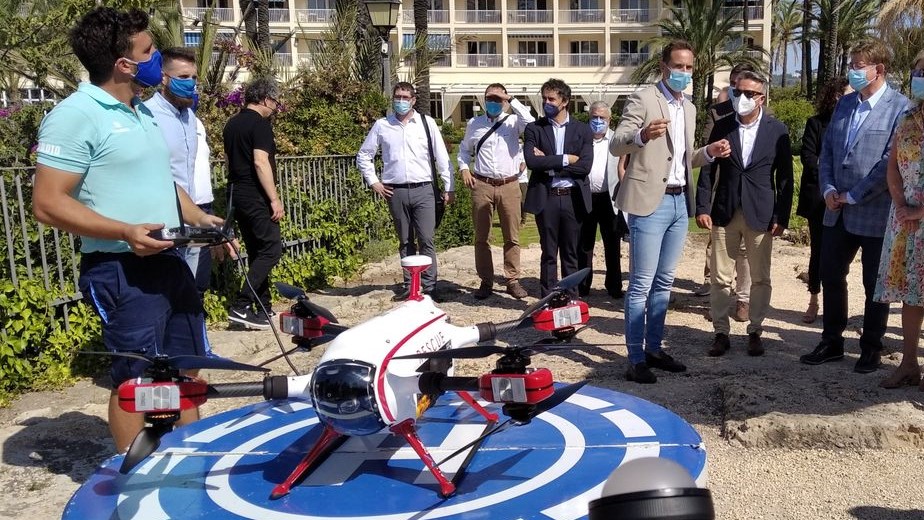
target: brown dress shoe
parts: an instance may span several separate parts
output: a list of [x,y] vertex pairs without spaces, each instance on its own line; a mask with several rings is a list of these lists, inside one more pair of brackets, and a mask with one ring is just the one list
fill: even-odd
[[730,341],[727,334],[717,333],[710,348],[707,352],[707,356],[716,357],[724,355],[730,348]]
[[747,302],[738,301],[736,304],[734,319],[739,322],[747,322],[749,319],[749,303]]
[[493,287],[493,283],[488,281],[482,281],[478,289],[474,291],[473,295],[475,299],[482,300],[488,298],[492,293]]
[[527,292],[518,281],[514,280],[507,284],[507,293],[517,299],[522,299],[529,295]]
[[751,356],[760,356],[764,354],[764,348],[762,344],[762,340],[759,333],[755,332],[753,333],[749,333],[748,338],[747,350],[747,354]]

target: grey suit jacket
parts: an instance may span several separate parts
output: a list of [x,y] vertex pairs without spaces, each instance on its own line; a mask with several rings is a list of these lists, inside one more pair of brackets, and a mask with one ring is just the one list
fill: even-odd
[[858,106],[859,100],[856,92],[843,96],[838,103],[824,136],[819,163],[819,188],[822,195],[831,188],[840,192],[847,191],[856,203],[834,211],[826,208],[823,224],[832,228],[842,214],[846,231],[860,236],[883,237],[891,202],[886,183],[886,170],[893,133],[902,114],[907,110],[909,103],[906,97],[886,85],[881,87],[887,89],[858,129],[856,137],[849,147],[844,147],[854,109]]
[[684,99],[685,133],[686,152],[683,158],[675,159],[670,131],[664,136],[651,140],[641,147],[635,144],[635,135],[655,119],[669,118],[668,101],[656,83],[633,94],[629,97],[611,143],[611,153],[619,156],[631,154],[631,159],[616,197],[616,205],[627,213],[642,216],[652,215],[664,196],[672,161],[683,160],[685,165],[687,206],[689,217],[694,215],[692,169],[705,164],[705,147],[694,150],[693,138],[696,121],[696,108],[685,95]]

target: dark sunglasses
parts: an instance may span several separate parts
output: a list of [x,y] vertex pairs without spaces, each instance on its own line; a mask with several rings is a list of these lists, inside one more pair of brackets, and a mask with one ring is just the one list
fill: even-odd
[[751,99],[757,96],[762,96],[764,93],[755,91],[747,90],[743,90],[735,88],[731,88],[733,97],[739,97],[742,95],[749,99]]

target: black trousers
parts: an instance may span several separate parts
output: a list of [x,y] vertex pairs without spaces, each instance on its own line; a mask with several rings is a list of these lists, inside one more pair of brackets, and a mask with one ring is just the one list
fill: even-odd
[[810,256],[808,270],[808,289],[811,294],[818,294],[821,290],[821,276],[820,272],[823,229],[823,220],[825,208],[822,204],[821,208],[816,208],[807,219],[809,229],[810,251]]
[[873,298],[878,273],[883,237],[869,237],[852,234],[845,229],[841,216],[834,227],[824,227],[822,235],[821,263],[824,267],[821,274],[823,289],[823,340],[837,344],[843,344],[843,332],[846,328],[848,317],[848,298],[846,278],[851,264],[857,253],[861,248],[862,281],[865,293],[865,303],[863,321],[863,330],[860,340],[861,349],[878,349],[882,347],[882,338],[886,330],[889,308],[888,304],[876,302]]
[[[249,267],[245,281],[232,306],[240,308],[261,301],[268,310],[271,304],[270,289],[270,273],[281,258],[282,248],[280,224],[271,220],[272,212],[269,201],[260,189],[254,187],[234,185],[233,196],[234,217],[238,224],[248,257]],[[250,285],[257,294],[255,296],[251,290]]]
[[556,195],[550,192],[547,202],[542,211],[535,216],[540,238],[541,253],[540,266],[540,296],[545,297],[558,282],[557,257],[561,262],[561,276],[564,277],[577,272],[580,252],[580,237],[582,223],[586,217],[582,204],[576,204],[573,198],[581,196],[577,188],[572,188],[569,195]]
[[[581,231],[581,253],[578,258],[578,270],[588,267],[593,268],[593,254],[595,246],[597,229],[599,227],[604,250],[606,272],[604,285],[608,293],[622,293],[622,275],[620,258],[621,238],[619,232],[618,217],[613,209],[608,192],[592,193],[592,210],[583,221]],[[585,295],[589,292],[593,275],[593,271],[579,285],[579,293]]]

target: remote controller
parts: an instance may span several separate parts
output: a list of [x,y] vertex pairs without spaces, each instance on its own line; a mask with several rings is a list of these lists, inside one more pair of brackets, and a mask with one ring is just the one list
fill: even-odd
[[[222,229],[218,227],[203,227],[187,226],[184,228],[164,228],[152,231],[147,235],[152,238],[164,241],[172,241],[175,246],[202,247],[217,245],[226,241],[225,236],[223,236]],[[230,229],[223,233],[229,237],[233,238],[233,233]]]

